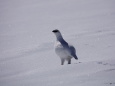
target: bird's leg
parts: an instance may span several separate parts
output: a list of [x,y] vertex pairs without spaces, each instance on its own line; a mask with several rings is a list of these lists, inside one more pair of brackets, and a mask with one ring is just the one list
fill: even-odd
[[61,65],[64,65],[64,61],[66,60],[62,59],[61,60]]
[[71,64],[71,59],[68,59],[68,64]]

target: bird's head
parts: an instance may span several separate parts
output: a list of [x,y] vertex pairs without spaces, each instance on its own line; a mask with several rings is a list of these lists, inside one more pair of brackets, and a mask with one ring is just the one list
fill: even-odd
[[57,37],[61,36],[61,34],[59,30],[57,29],[56,29],[52,31],[56,36]]
[[55,33],[57,33],[61,32],[57,29],[56,29],[51,32]]
[[56,36],[56,37],[58,40],[63,39],[63,38],[59,30],[57,29],[56,29],[52,31]]

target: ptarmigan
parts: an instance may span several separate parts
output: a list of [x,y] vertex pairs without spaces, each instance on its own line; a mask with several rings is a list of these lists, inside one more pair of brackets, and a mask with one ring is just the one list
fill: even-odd
[[59,30],[56,29],[56,30],[51,31],[56,35],[55,49],[56,54],[60,57],[61,61],[61,65],[63,65],[65,60],[69,61],[68,62],[68,64],[71,64],[71,60],[73,56],[77,61],[78,59],[76,55],[76,51],[75,48],[71,45],[68,44],[63,38]]

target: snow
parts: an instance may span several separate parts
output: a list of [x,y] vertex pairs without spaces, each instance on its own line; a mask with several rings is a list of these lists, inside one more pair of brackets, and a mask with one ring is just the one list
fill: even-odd
[[[114,0],[1,0],[0,3],[0,86],[71,86],[115,86],[115,9]],[[72,59],[72,65],[65,64],[60,66],[60,61],[59,57],[54,53],[54,48],[55,37],[51,30],[58,28],[61,32],[65,40],[70,43],[74,45],[77,51],[77,55],[79,59],[78,61]]]

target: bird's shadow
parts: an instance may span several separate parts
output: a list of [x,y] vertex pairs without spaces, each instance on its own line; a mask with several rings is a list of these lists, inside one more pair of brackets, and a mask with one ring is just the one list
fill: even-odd
[[74,63],[74,64],[78,64],[83,62],[76,62],[78,63]]

